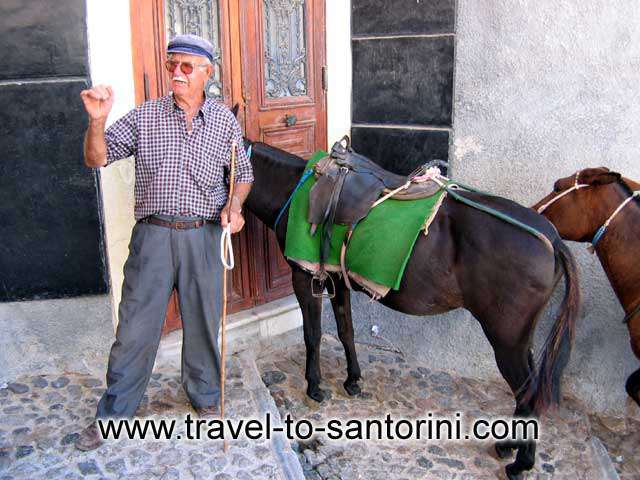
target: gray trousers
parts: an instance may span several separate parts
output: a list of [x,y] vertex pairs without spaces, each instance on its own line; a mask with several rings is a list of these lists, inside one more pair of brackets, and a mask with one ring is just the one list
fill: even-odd
[[[124,281],[119,309],[119,322],[116,333],[116,339],[110,351],[107,374],[107,388],[97,407],[97,418],[114,417],[128,418],[133,416],[142,399],[151,375],[160,339],[169,299],[174,286],[177,290],[183,326],[182,367],[182,384],[189,399],[194,407],[218,405],[220,393],[219,379],[220,363],[217,339],[222,305],[222,267],[219,256],[219,243],[222,230],[219,224],[209,224],[197,229],[177,230],[151,224],[135,223],[129,248],[129,255],[124,268]],[[189,217],[157,215],[160,219],[172,221],[193,219]]]

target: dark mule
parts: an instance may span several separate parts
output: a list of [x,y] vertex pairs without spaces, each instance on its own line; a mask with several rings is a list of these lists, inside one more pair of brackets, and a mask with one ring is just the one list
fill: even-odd
[[[632,350],[640,360],[640,205],[637,200],[628,201],[640,188],[639,184],[603,167],[585,169],[570,177],[559,179],[554,186],[554,191],[538,202],[533,208],[541,211],[556,227],[562,238],[580,242],[592,242],[596,238],[595,250],[610,282],[626,314],[625,320],[629,330]],[[640,406],[640,368],[630,375],[626,383],[626,389],[631,398]],[[598,231],[621,205],[619,212],[610,222],[598,240],[596,235]]]
[[[548,405],[558,400],[560,375],[568,360],[580,302],[577,274],[574,260],[552,226],[545,218],[526,208],[506,199],[472,193],[462,195],[492,207],[536,228],[550,240],[551,244],[546,244],[532,235],[494,217],[447,198],[431,226],[429,236],[419,235],[399,289],[391,292],[380,302],[397,311],[413,315],[434,315],[462,307],[470,311],[479,322],[494,350],[498,368],[514,393],[516,401],[515,416],[526,416],[542,413]],[[252,155],[255,183],[246,205],[265,225],[272,226],[303,172],[306,162],[298,157],[261,143],[253,143]],[[293,287],[302,311],[306,357],[307,395],[319,402],[325,397],[320,385],[321,300],[311,293],[311,275],[291,263]],[[348,376],[343,386],[351,396],[361,391],[358,385],[361,373],[355,350],[349,291],[339,276],[334,276],[336,295],[331,301],[338,327],[338,333],[346,354]],[[554,289],[564,273],[566,293],[552,331],[543,349],[541,367],[534,369],[531,351],[534,328]],[[518,478],[520,473],[533,467],[535,459],[535,442],[529,441],[496,444],[497,452],[502,458],[517,448],[516,461],[507,467],[508,478]],[[280,246],[284,248],[287,216],[279,222],[276,233]]]

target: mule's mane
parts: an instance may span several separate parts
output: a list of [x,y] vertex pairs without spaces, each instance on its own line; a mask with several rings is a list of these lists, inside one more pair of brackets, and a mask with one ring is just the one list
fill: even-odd
[[253,155],[256,154],[260,156],[277,166],[299,168],[305,168],[306,162],[303,158],[285,151],[261,142],[253,142],[252,147]]
[[[618,178],[618,182],[626,192],[629,196],[633,196],[635,192],[631,186],[625,181],[623,177]],[[637,196],[635,199],[636,202],[640,201],[640,200]]]

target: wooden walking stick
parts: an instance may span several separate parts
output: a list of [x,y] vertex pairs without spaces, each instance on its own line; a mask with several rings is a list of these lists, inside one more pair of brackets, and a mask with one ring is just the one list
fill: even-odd
[[[221,258],[223,266],[223,300],[221,326],[221,357],[220,380],[220,411],[221,419],[224,420],[225,414],[225,382],[226,352],[226,340],[225,336],[226,330],[227,305],[228,297],[228,272],[234,268],[234,262],[233,249],[231,241],[231,227],[230,218],[231,209],[229,209],[228,225],[224,229],[221,238]],[[235,183],[235,168],[237,144],[234,140],[232,144],[230,167],[230,181],[228,203],[230,207],[232,202]],[[226,453],[228,449],[228,444],[226,435],[223,441],[223,451]]]

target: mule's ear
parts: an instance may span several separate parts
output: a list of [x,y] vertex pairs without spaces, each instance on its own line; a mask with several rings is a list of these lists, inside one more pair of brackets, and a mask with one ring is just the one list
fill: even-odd
[[632,180],[625,177],[622,177],[622,179],[632,190],[636,191],[640,190],[640,183]]
[[238,116],[239,107],[240,107],[239,103],[236,103],[232,108],[231,110],[235,117],[237,118]]
[[582,180],[591,185],[604,185],[617,182],[621,179],[620,173],[607,171],[608,172],[594,174],[587,177]]

